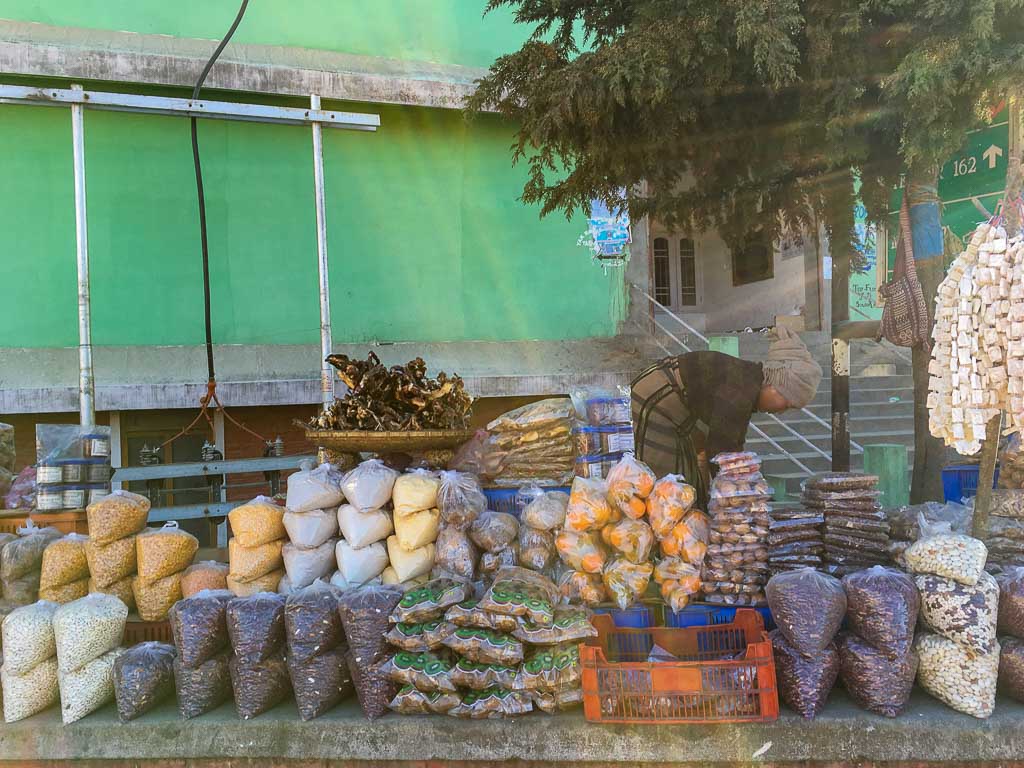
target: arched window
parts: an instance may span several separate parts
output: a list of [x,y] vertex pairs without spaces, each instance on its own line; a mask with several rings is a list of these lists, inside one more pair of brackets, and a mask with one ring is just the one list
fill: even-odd
[[689,238],[681,238],[679,242],[680,306],[697,306],[697,294],[695,248],[694,241]]
[[654,272],[654,297],[662,306],[669,306],[671,302],[670,267],[669,260],[669,241],[665,238],[660,237],[653,240]]

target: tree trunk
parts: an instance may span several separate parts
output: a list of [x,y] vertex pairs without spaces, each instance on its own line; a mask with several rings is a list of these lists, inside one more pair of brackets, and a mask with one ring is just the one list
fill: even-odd
[[[928,308],[930,328],[934,320],[934,302],[938,287],[944,276],[941,217],[937,194],[938,168],[909,173],[905,192],[908,196],[911,218],[915,266]],[[915,448],[911,503],[918,504],[927,501],[943,499],[941,473],[945,460],[945,449],[942,441],[931,436],[928,425],[929,419],[927,404],[930,351],[922,347],[915,347],[912,352],[912,365],[914,385],[914,416]]]

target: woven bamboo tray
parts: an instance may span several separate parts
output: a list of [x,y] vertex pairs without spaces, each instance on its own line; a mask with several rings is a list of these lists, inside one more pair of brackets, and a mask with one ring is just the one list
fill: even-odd
[[471,439],[475,433],[473,429],[459,430],[435,430],[396,432],[321,430],[306,429],[306,439],[319,446],[339,451],[393,453],[454,448]]

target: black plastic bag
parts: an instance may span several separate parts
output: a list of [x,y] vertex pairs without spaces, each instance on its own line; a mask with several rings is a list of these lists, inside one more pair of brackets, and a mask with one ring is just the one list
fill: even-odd
[[193,670],[182,666],[179,659],[175,659],[174,664],[175,687],[181,716],[187,719],[204,714],[218,707],[232,697],[232,684],[229,663],[231,656],[230,652],[223,652]]
[[863,708],[877,714],[889,717],[897,717],[905,711],[912,689],[918,666],[918,656],[912,651],[904,656],[894,659],[890,658],[853,633],[842,633],[837,641],[840,660],[840,674],[844,686],[856,703]]
[[830,643],[825,649],[816,654],[805,656],[790,644],[778,629],[770,633],[773,649],[780,698],[786,705],[805,718],[812,719],[821,711],[838,677],[840,665],[839,657],[834,644]]
[[114,662],[113,669],[114,693],[121,722],[127,722],[148,712],[157,704],[173,695],[175,691],[174,662],[176,653],[173,645],[157,642],[143,642],[121,653]]
[[346,640],[338,610],[340,593],[337,589],[317,579],[311,586],[288,595],[284,612],[288,656],[300,663],[307,661],[317,655],[333,649]]
[[230,601],[226,608],[226,623],[235,657],[243,664],[256,664],[272,657],[280,651],[285,642],[285,614],[286,596],[275,593],[259,593],[250,596],[237,598]]
[[[389,619],[405,593],[401,588],[389,586],[372,586],[349,591],[342,595],[338,609],[344,628],[350,653],[359,666],[368,667],[384,658],[388,652],[385,638],[389,630]],[[392,692],[382,706],[384,712],[394,694]],[[358,688],[358,682],[353,671],[353,679]]]
[[227,590],[203,590],[195,595],[178,601],[171,607],[168,616],[180,665],[194,670],[213,657],[230,644],[225,618],[225,606],[235,596]]
[[847,598],[847,620],[852,631],[882,654],[891,659],[902,659],[911,652],[920,605],[918,591],[912,579],[906,574],[895,569],[877,566],[846,576],[842,582]]
[[354,690],[352,678],[346,661],[347,647],[339,646],[305,662],[298,662],[288,659],[287,664],[299,715],[304,722],[320,716],[334,707],[337,703],[353,694]]
[[240,663],[238,659],[231,659],[230,670],[236,709],[241,718],[247,720],[262,714],[283,701],[291,693],[291,682],[283,653],[258,663],[250,665]]
[[398,687],[390,678],[387,672],[383,669],[385,662],[370,664],[361,662],[351,650],[346,656],[346,660],[360,705],[368,719],[373,720],[382,716],[389,711],[389,706],[398,691]]
[[826,648],[833,639],[840,626],[846,611],[846,595],[841,582],[836,579],[809,568],[780,574],[771,578],[765,590],[770,608],[777,625],[789,643],[802,653],[810,655],[818,654]]

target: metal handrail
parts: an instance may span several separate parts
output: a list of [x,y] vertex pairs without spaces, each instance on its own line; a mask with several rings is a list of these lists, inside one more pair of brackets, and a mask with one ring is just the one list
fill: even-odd
[[[787,450],[780,445],[771,437],[752,422],[749,426],[761,437],[767,441],[771,446],[783,454],[809,476],[815,473]],[[673,353],[661,341],[655,338],[655,343],[662,348],[665,353],[670,355]],[[643,330],[643,326],[634,320],[633,323]],[[688,349],[684,344],[683,347]]]

